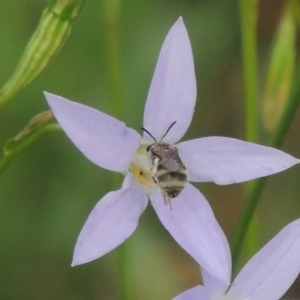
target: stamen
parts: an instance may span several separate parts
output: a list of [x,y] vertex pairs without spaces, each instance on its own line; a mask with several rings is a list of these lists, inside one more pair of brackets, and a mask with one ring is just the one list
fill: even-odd
[[129,171],[133,174],[137,181],[139,181],[142,185],[150,187],[155,187],[155,184],[152,179],[151,173],[144,170],[137,166],[138,165],[132,164],[129,169]]

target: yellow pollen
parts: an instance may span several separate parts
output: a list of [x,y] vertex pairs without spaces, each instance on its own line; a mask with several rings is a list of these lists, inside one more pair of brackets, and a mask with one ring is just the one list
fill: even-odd
[[153,187],[155,186],[155,182],[154,184],[151,174],[151,173],[144,170],[134,164],[132,164],[129,169],[129,170],[134,176],[141,184],[146,186]]

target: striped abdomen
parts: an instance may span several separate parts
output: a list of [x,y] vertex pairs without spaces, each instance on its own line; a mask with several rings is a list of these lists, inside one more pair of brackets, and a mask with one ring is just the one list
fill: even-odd
[[185,166],[182,163],[182,165],[178,170],[178,171],[173,172],[163,167],[162,165],[158,164],[157,169],[156,175],[154,179],[156,182],[161,188],[163,192],[166,196],[170,198],[174,198],[182,191],[186,184],[187,180],[187,174]]

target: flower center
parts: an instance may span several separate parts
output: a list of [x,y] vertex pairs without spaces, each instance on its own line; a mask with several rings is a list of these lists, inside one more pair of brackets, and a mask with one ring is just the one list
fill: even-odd
[[129,171],[133,174],[135,178],[142,186],[150,188],[156,187],[156,185],[154,181],[153,180],[153,176],[151,170],[151,166],[149,161],[147,152],[146,150],[148,145],[146,144],[141,144],[137,151],[133,161],[129,169]]

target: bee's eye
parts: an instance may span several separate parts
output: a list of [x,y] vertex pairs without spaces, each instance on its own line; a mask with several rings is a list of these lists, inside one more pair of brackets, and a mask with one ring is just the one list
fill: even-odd
[[149,145],[150,146],[147,146],[146,150],[148,153],[151,147],[151,145]]

